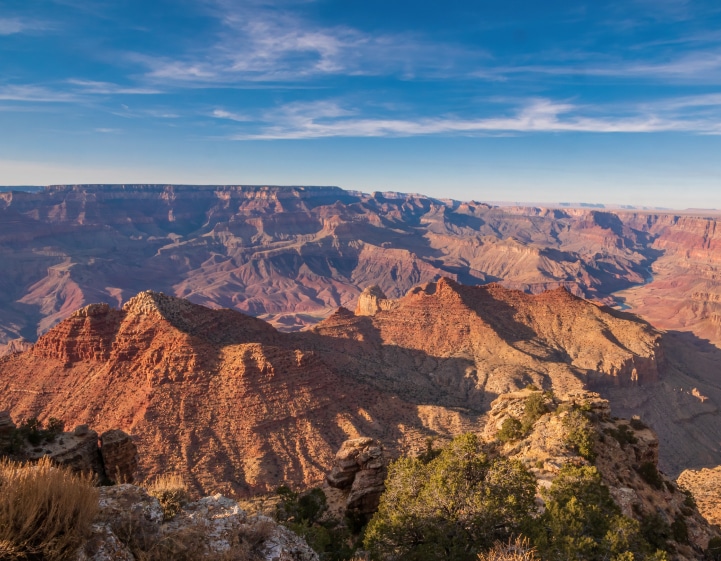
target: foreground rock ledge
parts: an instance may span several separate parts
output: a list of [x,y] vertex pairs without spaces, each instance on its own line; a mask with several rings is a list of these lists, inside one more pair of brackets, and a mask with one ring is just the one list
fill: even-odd
[[[302,538],[265,516],[249,516],[232,500],[218,494],[184,505],[177,515],[165,523],[161,504],[141,488],[128,484],[101,488],[99,501],[100,511],[87,541],[80,549],[74,561],[138,561],[129,544],[146,548],[173,547],[200,560],[207,556],[227,555],[267,561],[318,561],[318,556]],[[168,559],[175,557],[170,550]]]

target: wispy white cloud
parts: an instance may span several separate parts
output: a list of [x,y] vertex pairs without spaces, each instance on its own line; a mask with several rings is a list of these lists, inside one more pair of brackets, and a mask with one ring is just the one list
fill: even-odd
[[41,86],[33,85],[0,85],[0,100],[7,101],[35,102],[42,103],[61,103],[74,102],[80,100],[75,93],[56,90]]
[[420,72],[425,76],[442,75],[470,60],[487,60],[488,54],[479,50],[445,44],[431,43],[412,33],[390,34],[368,33],[346,25],[322,26],[303,18],[295,11],[287,9],[288,2],[283,3],[286,9],[277,9],[273,2],[231,2],[224,0],[208,0],[208,4],[221,25],[221,30],[210,44],[183,55],[172,57],[160,57],[138,52],[128,55],[129,59],[147,67],[145,77],[155,82],[161,81],[184,85],[231,84],[253,81],[280,82],[336,75],[379,75],[394,74],[408,79]]
[[74,86],[79,92],[86,94],[116,95],[120,94],[131,95],[150,95],[164,93],[156,87],[143,87],[123,86],[108,82],[74,79],[70,79],[66,82]]
[[18,18],[4,18],[0,17],[0,35],[10,35],[28,32],[46,30],[50,27],[47,22]]
[[212,112],[212,116],[219,119],[225,119],[238,122],[245,122],[253,120],[252,118],[246,115],[241,114],[228,111],[221,109],[216,109]]
[[721,45],[716,45],[690,50],[682,54],[675,54],[662,61],[655,60],[657,57],[649,57],[644,61],[630,60],[605,56],[601,57],[594,53],[575,53],[573,58],[569,57],[555,62],[499,66],[470,73],[479,78],[490,78],[497,77],[502,79],[514,76],[532,75],[565,76],[577,76],[642,80],[673,81],[696,84],[701,83],[721,83]]
[[688,132],[703,134],[716,134],[721,132],[721,119],[685,119],[662,115],[640,113],[623,116],[596,116],[599,109],[542,99],[534,99],[510,115],[471,119],[449,117],[406,119],[378,118],[362,118],[332,102],[308,104],[293,104],[280,108],[276,113],[264,116],[267,121],[275,120],[258,131],[236,134],[232,138],[236,140],[258,140],[301,139],[335,137],[389,137],[435,135],[477,135],[507,133],[564,132],[615,133]]

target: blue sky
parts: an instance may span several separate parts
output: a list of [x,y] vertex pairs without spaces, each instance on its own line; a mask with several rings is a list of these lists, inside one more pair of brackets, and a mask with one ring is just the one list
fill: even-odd
[[615,2],[296,0],[0,0],[0,185],[102,182],[285,184],[337,185],[348,189],[413,191],[441,197],[498,201],[579,201],[675,207],[721,207],[721,5],[712,1],[672,0],[622,0]]

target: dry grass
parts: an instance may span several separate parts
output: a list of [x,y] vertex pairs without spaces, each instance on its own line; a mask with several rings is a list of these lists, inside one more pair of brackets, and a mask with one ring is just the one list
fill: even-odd
[[98,493],[94,486],[92,477],[75,474],[68,469],[55,467],[47,457],[34,464],[17,463],[4,459],[0,461],[0,559],[42,559],[50,561],[66,559],[80,546],[98,510]]
[[151,484],[146,487],[148,494],[158,499],[163,510],[165,520],[169,520],[173,518],[190,499],[190,495],[187,486],[180,475],[174,474],[163,474],[155,479]]
[[504,544],[504,543],[497,542],[491,550],[483,554],[478,555],[479,561],[540,561],[536,551],[530,544],[528,539],[519,537],[514,540]]

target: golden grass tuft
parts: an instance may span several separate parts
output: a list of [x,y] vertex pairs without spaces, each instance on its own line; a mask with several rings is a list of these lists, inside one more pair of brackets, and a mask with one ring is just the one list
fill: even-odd
[[175,516],[190,499],[188,488],[181,476],[176,474],[163,474],[152,481],[152,483],[146,486],[148,494],[158,499],[163,510],[165,520],[170,520]]
[[506,543],[497,542],[490,551],[478,555],[479,561],[540,561],[535,548],[531,546],[529,540],[525,538],[518,537],[513,541]]
[[80,546],[98,510],[98,493],[91,476],[75,474],[67,468],[55,467],[48,458],[42,458],[37,464],[19,463],[4,459],[0,460],[0,559],[20,559],[37,558],[52,561],[66,559]]

